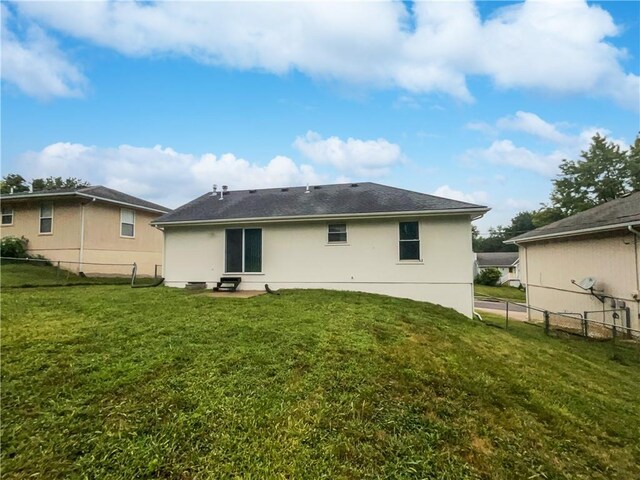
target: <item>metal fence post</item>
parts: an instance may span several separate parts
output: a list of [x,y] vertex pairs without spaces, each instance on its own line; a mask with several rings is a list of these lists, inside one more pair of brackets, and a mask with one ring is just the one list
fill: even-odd
[[509,319],[509,303],[510,302],[506,301],[506,308],[505,325],[505,329],[508,329]]
[[550,317],[549,312],[545,310],[543,314],[544,320],[544,324],[545,334],[549,335],[550,323]]

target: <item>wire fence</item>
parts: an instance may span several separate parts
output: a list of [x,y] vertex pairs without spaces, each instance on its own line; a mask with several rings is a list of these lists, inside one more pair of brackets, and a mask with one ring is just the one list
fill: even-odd
[[625,307],[578,312],[554,312],[522,303],[488,296],[476,295],[476,300],[487,302],[495,302],[495,307],[483,310],[491,314],[487,316],[482,313],[476,313],[477,317],[483,321],[494,326],[506,329],[510,329],[510,322],[519,321],[542,328],[547,335],[573,335],[596,340],[612,340],[614,344],[618,342],[635,346],[640,356],[640,330],[632,327],[631,318],[631,311],[629,307]]
[[138,274],[138,266],[134,263],[111,263],[81,262],[66,260],[54,260],[42,258],[26,258],[0,257],[1,266],[0,273],[0,283],[3,288],[18,288],[68,286],[79,285],[114,285],[149,286],[157,284],[162,278],[162,265],[153,265],[153,277],[149,274],[142,275]]

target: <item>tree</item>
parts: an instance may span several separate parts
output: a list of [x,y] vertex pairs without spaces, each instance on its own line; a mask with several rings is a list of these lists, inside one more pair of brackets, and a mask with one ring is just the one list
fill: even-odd
[[12,173],[5,176],[3,178],[0,182],[0,193],[5,194],[11,193],[13,187],[13,192],[17,193],[29,191],[29,187],[26,182],[26,181],[21,175]]
[[33,191],[41,191],[65,189],[75,189],[89,186],[89,183],[83,180],[73,177],[62,179],[62,177],[55,177],[51,176],[46,178],[39,178],[33,179],[32,183]]
[[630,171],[630,186],[632,190],[640,191],[640,135],[638,135],[635,140],[634,144],[630,146],[629,150],[627,154],[629,173]]
[[[560,165],[561,172],[558,179],[553,181],[554,188],[551,194],[551,207],[559,210],[563,216],[569,216],[620,197],[632,190],[633,187],[638,185],[638,157],[637,149],[632,146],[629,151],[621,150],[620,147],[597,133],[593,138],[588,150],[581,152],[581,160],[570,160],[564,159]],[[637,137],[634,147],[638,145]],[[632,172],[635,170],[635,179]]]
[[514,216],[508,226],[504,227],[500,225],[494,228],[489,228],[489,234],[486,238],[480,236],[476,227],[472,227],[472,240],[474,252],[513,252],[518,251],[517,245],[504,244],[505,241],[516,236],[534,229],[536,227],[533,222],[535,212],[523,211]]

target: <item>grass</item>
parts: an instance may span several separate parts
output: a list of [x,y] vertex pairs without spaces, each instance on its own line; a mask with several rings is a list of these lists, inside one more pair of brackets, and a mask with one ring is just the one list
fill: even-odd
[[504,286],[495,287],[475,284],[474,287],[474,292],[476,296],[485,296],[507,300],[511,300],[521,302],[526,302],[526,295],[524,291],[514,287]]
[[367,294],[321,291],[289,291],[247,299],[213,298],[168,288],[134,290],[120,286],[82,286],[65,288],[13,289],[2,294],[2,478],[90,478],[113,479],[148,478],[206,479],[211,478],[380,478],[499,479],[532,478],[619,479],[640,478],[640,361],[636,350],[619,347],[612,356],[611,344],[574,339],[545,337],[540,329],[515,322],[508,332],[460,316],[451,310],[429,304]]
[[49,286],[90,285],[99,284],[130,284],[131,280],[131,276],[115,277],[83,277],[62,269],[60,270],[53,266],[48,266],[41,263],[6,263],[2,262],[0,273],[0,279],[2,287],[14,288],[15,287],[24,288],[28,287]]

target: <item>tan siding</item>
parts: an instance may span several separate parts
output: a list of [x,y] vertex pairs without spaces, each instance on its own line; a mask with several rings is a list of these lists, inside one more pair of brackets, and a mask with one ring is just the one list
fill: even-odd
[[[76,271],[80,269],[86,273],[96,273],[130,275],[132,267],[99,265],[90,265],[90,263],[127,264],[137,263],[139,274],[150,275],[154,273],[154,265],[162,263],[163,240],[161,231],[149,225],[150,221],[157,218],[159,214],[140,211],[136,211],[135,229],[135,238],[124,238],[120,236],[120,206],[95,201],[84,204],[84,250],[82,266],[68,264],[63,267]],[[76,200],[54,200],[53,235],[39,235],[39,203],[31,202],[3,203],[14,207],[14,222],[12,226],[3,226],[1,232],[2,236],[23,236],[29,240],[28,249],[30,253],[42,255],[54,261],[73,262],[80,262],[81,228],[81,203]]]
[[[2,226],[1,236],[23,236],[28,239],[28,250],[34,254],[40,254],[45,256],[54,255],[59,251],[66,261],[72,259],[77,261],[80,244],[80,216],[79,201],[58,200],[53,202],[53,223],[52,234],[39,234],[39,221],[40,205],[47,202],[11,202],[3,201],[3,205],[12,206],[14,211],[13,226]],[[70,252],[75,252],[75,256]]]
[[[639,244],[631,233],[624,231],[595,236],[535,243],[520,249],[521,257],[522,277],[527,284],[527,297],[530,305],[556,312],[575,312],[580,313],[585,311],[602,310],[603,304],[598,300],[571,283],[572,279],[578,282],[588,276],[596,277],[598,281],[596,288],[603,291],[607,295],[624,300],[632,310],[632,328],[640,328],[638,317],[638,304],[632,296],[638,289],[640,267],[636,254]],[[605,308],[610,308],[608,303]]]

